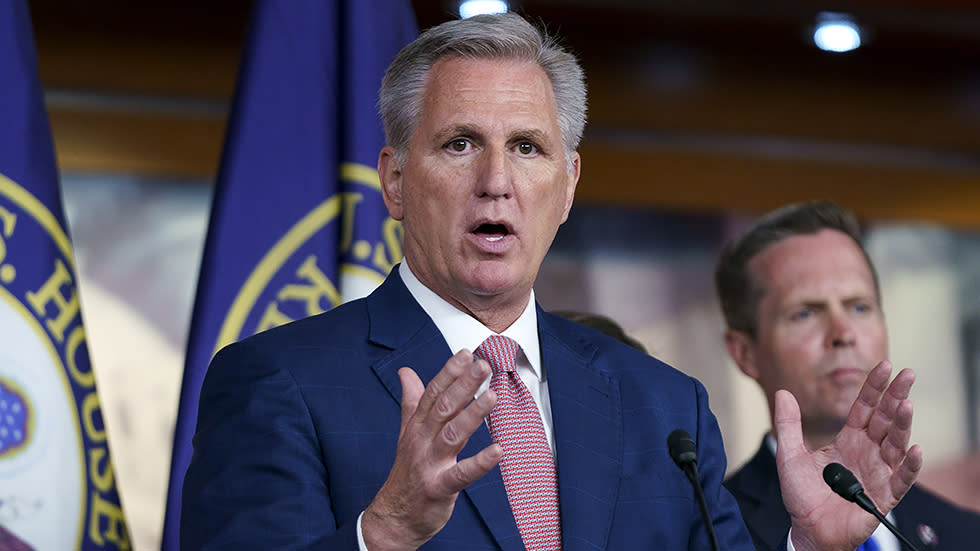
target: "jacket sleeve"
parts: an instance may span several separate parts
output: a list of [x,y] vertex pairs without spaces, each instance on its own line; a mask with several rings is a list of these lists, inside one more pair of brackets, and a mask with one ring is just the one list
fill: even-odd
[[[701,383],[694,380],[695,391],[697,400],[697,433],[695,437],[697,443],[698,469],[699,476],[720,549],[731,550],[751,550],[755,548],[734,498],[722,484],[725,475],[727,464],[721,433],[715,417],[709,408],[707,392]],[[698,522],[691,536],[691,551],[711,549],[704,523]]]
[[225,348],[216,355],[209,368],[202,387],[193,455],[183,484],[181,526],[181,549],[215,549],[258,550],[281,549],[306,550],[358,550],[355,521],[339,527],[332,511],[325,464],[308,406],[299,386],[272,349],[262,349],[246,341]]

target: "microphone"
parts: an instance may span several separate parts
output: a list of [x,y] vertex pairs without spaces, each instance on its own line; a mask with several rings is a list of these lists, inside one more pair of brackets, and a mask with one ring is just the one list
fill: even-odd
[[864,493],[862,485],[848,469],[839,463],[830,463],[823,469],[823,478],[833,491],[845,499],[856,504],[874,516],[906,546],[913,551],[918,550],[877,508],[871,499]]
[[670,433],[667,440],[668,450],[671,457],[686,475],[693,487],[703,519],[712,551],[719,549],[714,529],[697,471],[697,462],[696,443],[688,433],[682,429],[676,429]]

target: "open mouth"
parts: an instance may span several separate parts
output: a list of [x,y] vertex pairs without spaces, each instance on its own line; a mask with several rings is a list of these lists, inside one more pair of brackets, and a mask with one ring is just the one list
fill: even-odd
[[492,242],[499,241],[511,233],[510,229],[505,224],[497,223],[481,223],[472,232],[487,240]]

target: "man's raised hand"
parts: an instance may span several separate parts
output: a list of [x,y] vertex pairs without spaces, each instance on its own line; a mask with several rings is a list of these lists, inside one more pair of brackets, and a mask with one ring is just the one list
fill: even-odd
[[828,445],[816,450],[807,450],[803,440],[800,410],[795,398],[789,391],[779,390],[775,396],[774,428],[777,441],[777,464],[784,503],[791,517],[793,544],[797,551],[816,550],[853,550],[871,535],[878,523],[873,516],[835,494],[822,480],[822,470],[829,463],[838,462],[850,469],[864,486],[865,492],[883,513],[887,513],[898,503],[914,482],[922,465],[922,453],[918,446],[908,447],[912,421],[912,404],[908,398],[915,376],[911,370],[905,369],[888,385],[892,365],[884,360],[870,372],[849,412],[845,426]]
[[496,395],[489,389],[473,400],[475,393],[490,374],[489,364],[476,358],[468,350],[462,350],[450,359],[426,387],[412,369],[404,367],[397,371],[402,385],[401,427],[394,464],[386,481],[362,516],[361,526],[366,545],[372,551],[384,551],[390,549],[415,549],[433,537],[449,521],[459,492],[491,470],[501,458],[502,451],[499,445],[492,444],[471,457],[458,460],[458,455],[470,437],[483,423],[496,401]]

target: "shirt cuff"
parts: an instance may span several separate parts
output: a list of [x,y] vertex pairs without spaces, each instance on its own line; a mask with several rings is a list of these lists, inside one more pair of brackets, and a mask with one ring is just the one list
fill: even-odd
[[[356,527],[357,536],[359,549],[361,551],[368,551],[363,536],[361,525],[361,520],[364,512],[362,511],[357,518]],[[796,551],[791,548],[787,551]]]

